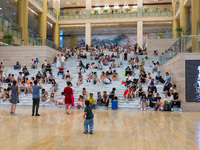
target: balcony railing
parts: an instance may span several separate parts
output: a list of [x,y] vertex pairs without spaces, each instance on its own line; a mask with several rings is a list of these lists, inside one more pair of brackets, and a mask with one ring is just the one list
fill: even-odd
[[196,35],[197,36],[184,36],[179,38],[161,57],[161,61],[160,59],[161,64],[163,64],[167,61],[174,57],[175,56],[179,53],[200,53],[200,36]]
[[175,9],[175,13],[177,13],[180,8],[180,2],[178,0],[176,3]]
[[0,16],[0,31],[2,31],[6,34],[9,34],[13,36],[18,38],[22,38],[22,28],[15,23],[8,20],[2,16]]
[[55,18],[57,19],[57,11],[53,8],[49,8],[47,9],[49,14],[50,14]]
[[39,5],[43,7],[43,0],[35,0]]
[[142,12],[138,12],[134,9],[129,9],[125,11],[123,10],[118,9],[114,11],[109,12],[105,11],[99,13],[99,11],[95,10],[88,13],[88,11],[86,14],[86,11],[75,11],[77,12],[69,11],[61,11],[59,17],[60,21],[62,19],[66,19],[70,20],[75,19],[80,19],[103,18],[118,18],[141,17],[146,17],[151,16],[149,17],[158,16],[173,16],[172,7],[153,7],[151,8],[143,8],[143,10]]

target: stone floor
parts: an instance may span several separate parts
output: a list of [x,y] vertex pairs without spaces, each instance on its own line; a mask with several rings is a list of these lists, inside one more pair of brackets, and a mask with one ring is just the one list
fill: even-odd
[[[78,74],[77,73],[77,60],[76,56],[71,57],[73,58],[69,58],[66,62],[64,67],[65,71],[69,70],[73,77],[71,81],[72,81],[74,90],[75,90],[74,94],[75,100],[76,101],[78,97],[81,93],[83,87],[85,87],[87,91],[88,94],[93,92],[95,99],[99,90],[102,94],[102,92],[105,91],[109,92],[114,86],[117,90],[116,91],[116,95],[118,96],[119,100],[119,109],[140,109],[139,99],[135,99],[135,101],[130,100],[127,103],[123,97],[123,93],[126,88],[123,84],[122,86],[120,82],[126,78],[122,74],[127,66],[129,65],[127,61],[122,61],[124,67],[116,68],[116,70],[119,75],[119,79],[116,81],[114,81],[110,84],[106,85],[98,82],[95,86],[90,82],[86,82],[86,73],[82,73],[84,78],[83,82],[84,83],[79,86],[76,85],[77,81]],[[57,68],[53,68],[53,73],[56,78],[56,82],[58,83],[59,87],[58,91],[55,94],[55,98],[57,99],[61,96],[60,94],[63,90],[66,85],[66,81],[62,79],[62,77],[61,76],[57,77]],[[19,98],[21,102],[17,105],[26,106],[31,106],[32,104],[32,95],[28,94],[28,95],[24,97],[24,94],[20,94]],[[160,56],[149,56],[149,59],[145,61],[145,67],[144,67],[147,73],[151,71],[150,64],[152,60],[157,61],[159,61]],[[30,74],[29,77],[35,76],[37,72],[41,70],[41,68],[40,70],[41,63],[37,69],[29,69]],[[17,78],[19,71],[16,71],[11,68],[6,68],[5,70],[6,74],[12,73],[13,75],[14,73]],[[164,97],[162,90],[163,86],[162,84],[158,85],[157,84],[158,93],[160,93],[161,97]],[[50,92],[51,84],[42,84],[42,85],[46,90],[49,94]],[[85,64],[88,62],[94,62],[97,64],[98,60],[89,60],[89,56],[88,59],[82,59],[83,63]],[[52,104],[48,104],[43,107],[63,107],[61,106],[56,106],[53,102]],[[8,101],[4,102],[1,99],[0,104],[1,105],[10,105]],[[102,71],[102,70],[98,70],[97,69],[93,70],[96,71],[99,78]],[[132,78],[138,78],[139,74],[139,70],[135,71],[136,75]],[[109,66],[103,66],[103,71],[107,71]],[[128,56],[131,57],[135,57],[133,53],[132,53]],[[3,83],[5,84],[0,85],[3,87],[7,87],[7,84]],[[144,88],[147,92],[147,85],[143,85]],[[120,63],[120,59],[116,59],[116,63]],[[141,61],[144,56],[139,56],[139,58]],[[155,73],[151,75],[155,77]],[[40,105],[44,104],[41,101]],[[112,54],[109,52],[107,52],[107,54]],[[106,108],[102,107],[100,108],[104,109]],[[111,105],[108,106],[111,107]]]

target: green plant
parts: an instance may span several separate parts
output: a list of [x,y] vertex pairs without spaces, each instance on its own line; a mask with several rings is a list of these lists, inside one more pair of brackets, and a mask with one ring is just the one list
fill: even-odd
[[125,10],[127,13],[131,10],[127,8]]
[[176,29],[176,33],[177,32],[179,37],[180,37],[182,32],[183,32],[183,28],[181,27],[177,27]]
[[157,13],[159,9],[160,8],[156,7],[152,10]]
[[98,14],[98,10],[95,10],[94,13],[96,16]]
[[164,12],[168,12],[169,10],[168,6],[167,8],[166,6],[164,9]]
[[114,9],[114,12],[117,13],[118,13],[119,9]]
[[75,14],[78,15],[80,14],[80,11],[76,11]]
[[102,12],[106,14],[108,13],[108,10],[106,9]]
[[70,15],[70,12],[68,11],[64,14],[69,15]]
[[3,36],[3,40],[8,44],[10,45],[13,41],[14,42],[13,36],[9,34],[7,34]]
[[149,10],[149,8],[144,8],[144,12],[147,13]]

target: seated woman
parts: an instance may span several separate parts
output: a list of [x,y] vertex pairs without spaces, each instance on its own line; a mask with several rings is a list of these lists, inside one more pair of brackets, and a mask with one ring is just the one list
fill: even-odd
[[4,91],[1,95],[1,98],[3,98],[3,101],[6,101],[7,98],[9,98],[9,95],[7,90],[5,88]]
[[97,72],[94,72],[93,77],[93,84],[96,84],[97,82]]
[[41,95],[40,98],[42,102],[45,102],[47,100],[48,96],[48,93],[44,90],[46,89],[42,89]]
[[98,104],[100,107],[103,102],[101,94],[101,92],[98,92],[97,95],[97,106]]
[[43,73],[42,77],[40,79],[42,83],[47,83],[47,78],[46,73]]
[[173,96],[173,99],[171,100],[172,104],[171,107],[173,108],[174,106],[178,106],[176,107],[181,108],[181,101],[179,100],[179,96],[177,92],[175,92]]
[[99,60],[98,62],[98,66],[97,66],[99,70],[102,70],[103,66]]
[[117,80],[118,78],[118,72],[117,74],[116,70],[114,70],[112,76],[111,74],[112,80]]
[[41,71],[43,74],[46,73],[46,68],[44,64],[42,64]]
[[81,83],[82,85],[83,77],[81,73],[80,73],[79,72],[77,85],[78,87]]
[[55,98],[54,97],[54,93],[51,93],[50,99],[46,101],[43,105],[54,102],[56,102]]
[[89,82],[91,82],[89,81],[93,79],[93,74],[95,73],[92,72],[87,75],[86,76],[86,81]]
[[133,102],[134,100],[133,94],[130,87],[128,86],[126,90],[124,91],[124,95],[123,95],[126,100],[126,102],[128,102],[128,98],[132,98]]
[[56,100],[55,104],[58,105],[64,105],[65,96],[64,92],[61,92],[61,97],[57,100]]
[[112,81],[110,77],[108,72],[106,72],[106,78],[104,80],[104,84],[110,84]]
[[103,92],[102,101],[105,105],[106,103],[106,110],[108,110],[109,100],[109,96],[106,91]]
[[29,74],[29,72],[26,66],[24,66],[22,70],[23,74],[26,76],[30,75]]
[[110,66],[109,69],[107,71],[108,74],[111,75],[112,75],[112,68]]
[[34,69],[38,68],[37,67],[37,65],[36,61],[33,61],[31,68]]
[[53,93],[57,92],[58,88],[58,85],[54,79],[53,78],[52,83],[51,93]]
[[41,77],[42,79],[42,75],[39,70],[38,73],[36,75],[36,80],[40,81]]
[[117,63],[116,65],[115,60],[113,60],[110,64],[111,69],[112,68],[116,68],[117,67]]
[[140,72],[140,73],[145,71],[144,66],[142,65],[140,65],[140,70],[139,68]]
[[84,109],[83,96],[81,95],[79,95],[76,105],[78,110],[79,109],[81,108]]
[[125,86],[127,86],[132,83],[132,76],[131,78],[130,74],[127,74],[125,81]]

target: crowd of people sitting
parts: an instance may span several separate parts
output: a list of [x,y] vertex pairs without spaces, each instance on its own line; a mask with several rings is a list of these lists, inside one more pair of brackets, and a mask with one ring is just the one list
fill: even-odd
[[[64,69],[65,61],[70,57],[76,55],[78,59],[77,68],[78,79],[77,80],[77,86],[83,85],[83,79],[87,82],[92,82],[92,84],[96,84],[100,83],[105,84],[110,84],[113,82],[118,82],[123,84],[126,88],[123,95],[127,103],[131,98],[134,102],[136,99],[140,99],[141,110],[146,110],[146,106],[152,108],[155,110],[165,110],[169,105],[173,108],[174,106],[180,108],[181,104],[178,93],[176,91],[176,85],[171,83],[171,76],[167,71],[164,79],[159,69],[160,63],[152,61],[151,64],[146,64],[145,59],[148,59],[148,55],[145,48],[141,49],[137,44],[131,47],[127,46],[127,50],[123,51],[124,47],[120,46],[113,46],[112,48],[104,46],[102,46],[106,49],[110,49],[113,53],[110,55],[105,55],[103,51],[101,46],[90,50],[90,61],[94,62],[84,64],[80,59],[81,57],[83,59],[88,58],[85,52],[83,55],[83,50],[77,48],[72,50],[68,51],[66,55],[57,55],[51,65],[46,59],[42,65],[38,58],[31,60],[31,69],[37,69],[41,64],[41,71],[38,71],[35,75],[30,77],[30,74],[28,69],[24,64],[23,68],[19,61],[14,66],[14,70],[21,70],[16,78],[14,74],[5,75],[3,61],[0,65],[0,81],[8,83],[8,87],[2,90],[2,92],[0,88],[1,96],[3,101],[10,100],[11,92],[11,84],[15,81],[17,82],[19,93],[24,93],[25,97],[28,93],[32,95],[32,86],[36,80],[43,84],[51,84],[51,89],[49,94],[43,87],[41,94],[40,99],[45,104],[54,102],[57,105],[63,105],[65,96],[62,91],[59,99],[55,98],[55,94],[57,91],[59,86],[56,81],[58,77],[55,77],[52,72],[52,68],[58,68],[57,76],[61,75],[63,80],[72,80],[72,75],[68,69],[65,73]],[[113,88],[110,92],[105,91],[97,93],[96,101],[91,90],[89,96],[88,95],[86,89],[87,88],[83,88],[81,93],[75,103],[73,97],[73,105],[75,105],[79,108],[84,108],[84,100],[89,100],[91,107],[95,109],[97,105],[98,106],[106,106],[106,109],[108,109],[109,101],[118,99],[115,92],[117,88]],[[125,76],[122,82],[119,79],[119,72],[117,72],[117,68],[124,66],[123,62],[124,60],[128,62],[128,65],[124,71],[123,75]],[[165,97],[161,98],[159,93],[157,93],[157,87],[159,84],[163,84],[163,90]],[[128,59],[128,55],[132,51],[134,51],[135,57]],[[151,72],[146,72],[144,67],[148,65],[151,67]],[[145,55],[144,59],[139,59],[138,55]],[[96,70],[101,70],[101,74],[99,76]],[[136,71],[139,71],[139,76],[136,75]],[[119,63],[117,63],[116,59],[120,59]],[[103,69],[107,66],[109,69],[107,70]],[[145,91],[144,87],[147,87],[147,90]],[[86,73],[84,78],[83,73]],[[154,76],[151,75],[156,73],[156,75]]]

